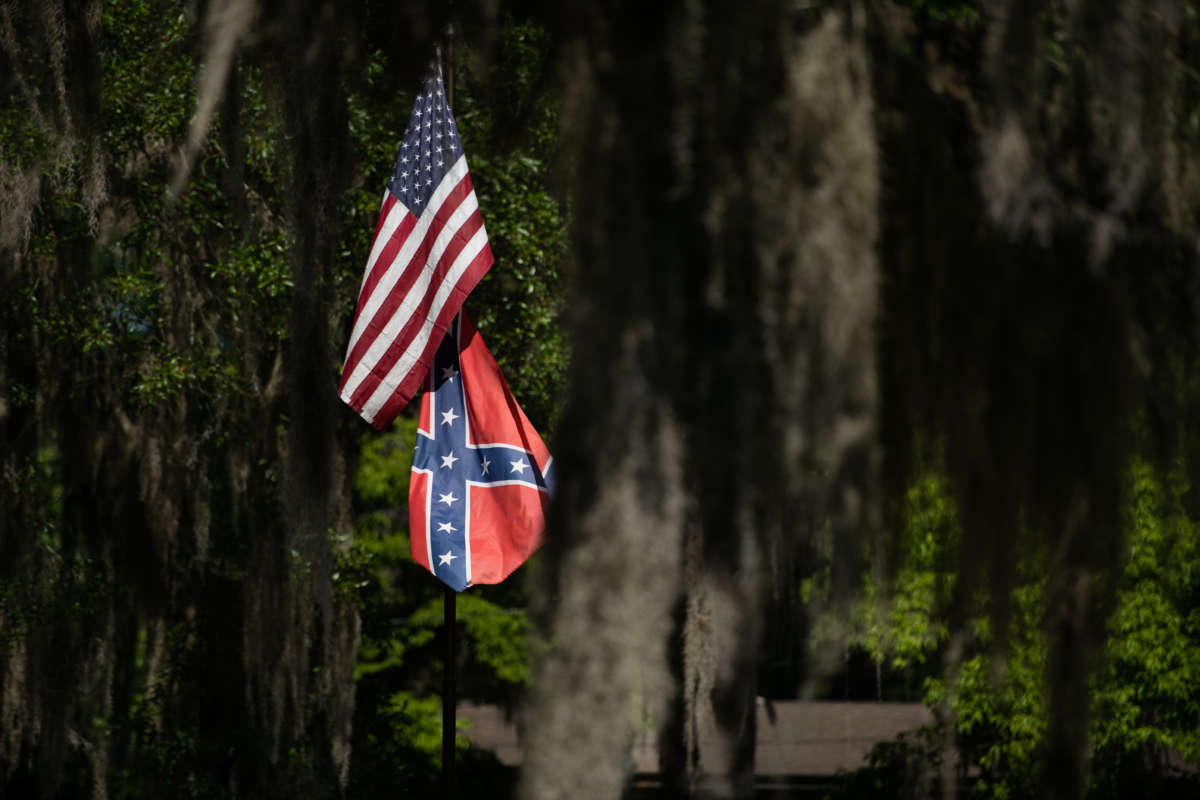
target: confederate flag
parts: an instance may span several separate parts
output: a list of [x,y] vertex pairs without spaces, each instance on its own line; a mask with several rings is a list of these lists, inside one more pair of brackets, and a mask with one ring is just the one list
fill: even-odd
[[413,558],[458,592],[474,584],[498,584],[540,546],[547,504],[554,482],[551,455],[513,397],[495,361],[472,322],[462,312],[437,348],[422,405],[409,494],[411,549]]

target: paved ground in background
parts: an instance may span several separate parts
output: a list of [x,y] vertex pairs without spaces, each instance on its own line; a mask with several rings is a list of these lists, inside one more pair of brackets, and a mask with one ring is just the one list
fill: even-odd
[[[924,705],[917,703],[814,702],[793,701],[766,703],[760,701],[757,715],[756,773],[768,776],[801,776],[807,778],[831,776],[840,770],[851,770],[865,765],[864,757],[875,743],[893,738],[898,734],[933,722],[932,715]],[[507,718],[499,707],[459,704],[457,717],[473,722],[465,734],[476,747],[492,751],[503,764],[516,767],[521,762],[521,750],[515,723]],[[645,733],[636,740],[634,750],[635,772],[650,774],[658,772],[657,749],[653,733]],[[702,754],[706,749],[702,744],[715,741],[711,731],[701,729]]]

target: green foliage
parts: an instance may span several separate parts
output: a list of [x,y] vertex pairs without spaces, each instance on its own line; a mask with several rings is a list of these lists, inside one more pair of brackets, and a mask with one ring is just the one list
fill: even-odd
[[[1109,627],[1103,668],[1091,679],[1094,707],[1090,736],[1092,768],[1088,794],[1096,798],[1183,796],[1196,791],[1199,778],[1181,766],[1200,762],[1200,556],[1200,530],[1185,510],[1189,489],[1181,470],[1162,477],[1146,462],[1136,461],[1129,470],[1129,505],[1127,511],[1127,560]],[[958,762],[954,769],[970,797],[998,800],[1041,797],[1044,749],[1048,720],[1045,666],[1047,643],[1043,622],[1048,554],[1033,547],[1023,555],[1012,599],[1013,625],[1000,659],[986,616],[977,616],[968,623],[962,660],[947,674],[932,675],[925,681],[925,703],[951,721]],[[945,633],[924,616],[937,614],[940,589],[929,593],[928,586],[945,586],[953,572],[938,553],[947,534],[951,543],[957,538],[952,505],[939,478],[926,475],[908,493],[904,558],[892,594],[912,593],[902,612],[874,617],[856,608],[858,643],[878,657],[890,641],[897,652],[931,653]],[[846,776],[838,797],[924,797],[926,791],[898,792],[897,786],[928,786],[913,777],[937,775],[942,751],[932,745],[938,734],[933,730],[875,748],[869,767]],[[939,531],[933,557],[921,532]],[[878,628],[860,621],[874,619]]]
[[926,702],[935,708],[947,709],[954,722],[955,740],[959,753],[959,774],[978,771],[971,796],[997,798],[1035,796],[1039,790],[1040,751],[1047,724],[1047,701],[1043,670],[1047,643],[1040,618],[1044,604],[1044,584],[1037,583],[1016,588],[1013,599],[1014,624],[1003,663],[994,662],[989,626],[982,618],[973,621],[971,652],[962,662],[953,676],[928,680]]
[[[1185,779],[1176,765],[1200,759],[1200,618],[1197,613],[1200,533],[1182,504],[1188,489],[1178,473],[1164,478],[1140,460],[1130,468],[1130,505],[1127,511],[1127,559],[1115,610],[1109,624],[1105,666],[1093,679],[1092,765],[1091,792],[1096,797],[1171,795]],[[1035,556],[1026,559],[1024,583],[1015,591],[1014,629],[1000,676],[993,675],[983,654],[966,659],[952,688],[939,681],[931,682],[929,702],[948,702],[955,712],[958,740],[965,761],[981,769],[974,795],[988,798],[1036,797],[1047,718],[1043,668],[1047,644],[1040,620],[1044,606],[1044,564]],[[986,630],[981,630],[976,642],[987,645]]]
[[917,480],[907,493],[904,531],[897,544],[904,557],[888,587],[870,575],[855,608],[861,643],[876,660],[886,660],[892,669],[904,669],[914,663],[921,664],[946,638],[947,630],[941,610],[948,608],[950,584],[945,571],[945,553],[955,551],[961,538],[960,526],[944,478],[930,472]]
[[[865,572],[845,616],[825,611],[817,614],[808,640],[811,652],[832,648],[863,651],[877,667],[877,699],[897,699],[884,697],[883,673],[926,671],[928,658],[938,651],[948,637],[943,611],[948,607],[952,583],[947,562],[961,540],[961,529],[945,478],[931,469],[916,479],[906,494],[902,533],[897,540],[898,564],[889,580],[878,562]],[[823,568],[801,584],[802,601],[814,608],[828,608],[831,601],[832,546],[827,541]],[[870,562],[870,553],[864,550],[863,561]]]
[[383,434],[365,434],[361,454],[361,459],[354,477],[354,487],[355,495],[364,510],[387,508],[407,498],[410,474],[407,469],[400,469],[396,466],[406,461],[411,464],[411,456],[415,444],[417,423],[415,417],[401,417],[390,430]]
[[1096,717],[1093,728],[1095,782],[1098,796],[1119,796],[1152,785],[1178,771],[1180,764],[1200,764],[1200,527],[1185,511],[1184,500],[1190,490],[1180,471],[1161,479],[1148,464],[1138,462],[1130,469],[1131,505],[1128,512],[1129,558],[1119,595],[1117,608],[1111,620],[1107,664],[1096,689]]
[[464,594],[459,598],[458,615],[469,646],[468,656],[474,668],[482,672],[474,678],[482,685],[488,684],[498,691],[508,687],[522,688],[528,685],[532,675],[531,627],[527,616],[523,609],[505,608],[476,595]]
[[101,58],[106,115],[105,136],[112,153],[119,155],[128,155],[166,146],[182,137],[194,108],[195,65],[186,46],[191,36],[194,22],[173,2],[124,0],[102,5]]

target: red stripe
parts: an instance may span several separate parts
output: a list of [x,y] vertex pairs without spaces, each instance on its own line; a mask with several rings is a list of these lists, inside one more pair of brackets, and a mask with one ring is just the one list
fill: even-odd
[[[343,369],[343,388],[348,376],[354,371],[365,354],[384,329],[427,263],[430,250],[451,215],[473,190],[468,173],[462,179],[448,195],[444,203],[437,209],[424,237],[396,283],[352,346]],[[388,247],[395,245],[384,262],[383,253],[376,264],[385,263],[384,271],[389,271],[397,267],[393,260],[404,242],[400,239],[394,242],[390,241]],[[364,398],[350,401],[350,406],[361,413]],[[430,282],[427,294],[437,292],[437,282]],[[360,313],[364,304],[360,299]],[[405,238],[412,228],[408,227]],[[395,341],[388,346],[395,347]],[[356,390],[355,399],[360,394]],[[404,339],[402,334],[397,340]]]
[[426,550],[427,546],[428,510],[425,505],[428,495],[427,485],[432,477],[427,473],[412,471],[410,478],[409,504],[410,508],[410,552],[414,561],[432,572],[429,556]]
[[[459,229],[436,264],[429,283],[429,290],[421,298],[417,307],[405,322],[398,335],[390,342],[386,351],[354,391],[350,403],[356,410],[360,409],[418,335],[429,315],[436,294],[444,282],[451,266],[470,239],[483,226],[482,215],[477,208]],[[399,302],[394,291],[386,303],[393,305],[393,312]],[[429,338],[435,348],[440,341],[435,322],[435,333]],[[486,243],[480,254],[487,253],[490,259],[490,247]],[[445,305],[451,304],[455,294],[453,290]],[[418,384],[425,373],[420,371],[415,379]],[[422,351],[429,351],[428,341]],[[417,365],[423,364],[423,358],[416,361]],[[460,298],[455,310],[463,304]],[[405,403],[413,394],[407,393]],[[461,291],[461,277],[458,284]],[[438,312],[439,321],[443,316]]]

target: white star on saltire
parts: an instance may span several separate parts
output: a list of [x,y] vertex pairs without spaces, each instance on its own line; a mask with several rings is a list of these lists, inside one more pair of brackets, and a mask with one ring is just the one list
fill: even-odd
[[442,373],[442,377],[443,381],[451,381],[458,375],[458,371],[454,365],[451,364],[443,368]]
[[448,550],[446,553],[439,555],[439,565],[450,565],[452,560],[458,557]]
[[441,468],[453,468],[453,465],[458,459],[452,452],[448,455],[441,457],[442,461]]
[[460,418],[455,413],[453,408],[452,408],[442,413],[442,424],[451,424],[455,419]]
[[522,475],[524,471],[529,465],[522,459],[511,461],[511,468],[510,472],[515,472]]
[[483,476],[489,474],[490,460],[485,456],[484,456],[481,463]]
[[458,530],[449,522],[438,523],[438,532],[452,533]]
[[452,491],[448,493],[439,493],[439,502],[444,503],[449,506],[452,506],[459,498],[455,497]]

